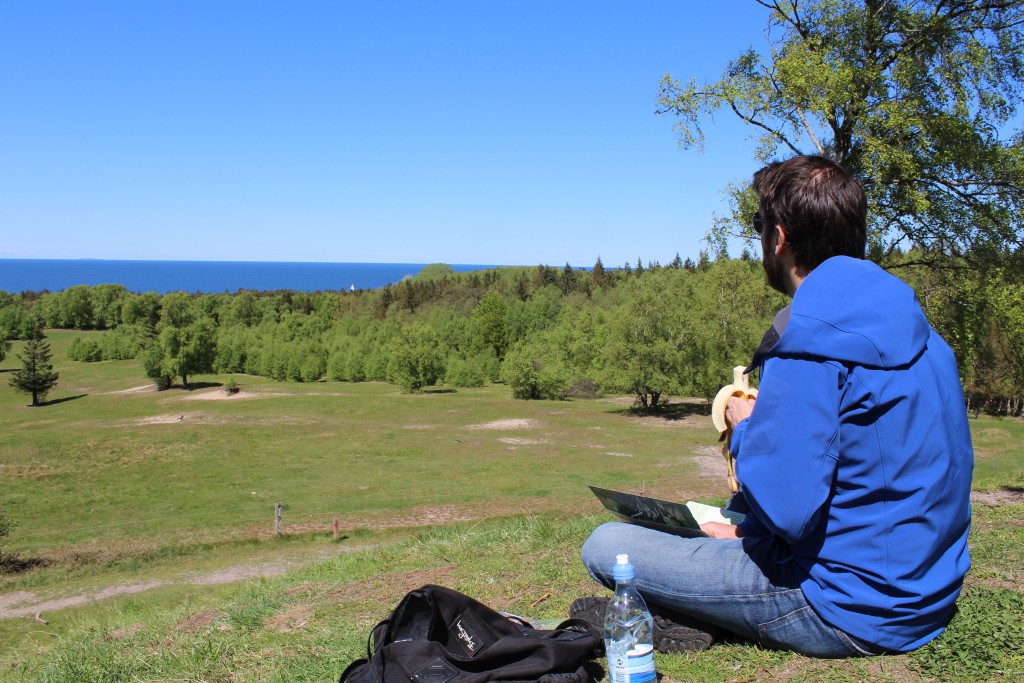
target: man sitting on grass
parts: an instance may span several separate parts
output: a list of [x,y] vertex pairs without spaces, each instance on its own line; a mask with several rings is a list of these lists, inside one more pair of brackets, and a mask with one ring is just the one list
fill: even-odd
[[[731,398],[726,413],[743,501],[750,511],[738,527],[712,523],[701,527],[709,537],[687,538],[624,523],[607,523],[594,531],[581,551],[591,576],[610,588],[615,555],[627,552],[636,569],[636,584],[655,616],[655,646],[662,652],[705,649],[719,635],[731,634],[767,647],[791,650],[814,657],[845,657],[911,651],[936,637],[946,627],[970,563],[967,547],[973,455],[961,385],[953,352],[929,325],[910,287],[865,259],[866,203],[862,188],[839,165],[821,156],[800,156],[762,168],[752,180],[760,202],[752,224],[760,235],[768,284],[794,298],[778,316],[753,358],[761,379],[757,401]],[[573,603],[571,615],[602,623],[608,598],[584,598]]]

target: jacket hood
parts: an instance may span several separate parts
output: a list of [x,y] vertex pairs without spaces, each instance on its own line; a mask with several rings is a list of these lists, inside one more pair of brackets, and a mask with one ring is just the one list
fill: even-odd
[[808,274],[794,296],[788,322],[769,354],[773,356],[816,357],[871,367],[890,369],[908,365],[922,353],[927,345],[931,330],[912,288],[870,261],[839,256],[825,261]]

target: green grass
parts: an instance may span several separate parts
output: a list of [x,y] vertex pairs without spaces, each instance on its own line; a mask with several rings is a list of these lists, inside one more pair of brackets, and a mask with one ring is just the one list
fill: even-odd
[[[667,498],[724,499],[724,476],[701,470],[718,462],[716,435],[700,405],[676,404],[672,419],[636,417],[625,400],[514,402],[504,386],[405,396],[390,385],[292,384],[239,376],[242,391],[261,396],[219,402],[188,397],[218,391],[219,377],[196,377],[205,389],[117,393],[146,383],[135,362],[83,364],[64,361],[64,351],[78,332],[54,332],[49,335],[62,380],[47,406],[33,409],[9,387],[0,389],[0,506],[18,525],[1,546],[7,557],[42,564],[0,576],[0,599],[22,590],[49,599],[88,594],[118,583],[160,582],[156,589],[41,614],[46,625],[30,618],[0,619],[0,681],[329,681],[365,649],[366,635],[407,590],[431,581],[460,589],[497,608],[547,619],[563,616],[570,600],[596,590],[577,558],[580,545],[602,516],[585,483],[637,488]],[[978,454],[974,487],[985,496],[975,503],[972,533],[973,565],[957,615],[946,634],[918,652],[903,656],[826,663],[734,643],[693,655],[658,656],[658,671],[673,681],[1024,681],[1021,575],[1024,558],[1021,447],[1024,425],[1017,420],[983,418],[970,421]],[[224,585],[192,585],[186,576],[238,565],[287,562],[299,568],[282,575]],[[273,504],[283,501],[286,536],[272,537]],[[346,537],[336,545],[328,532],[335,513]],[[525,420],[493,429],[496,420]],[[0,369],[17,367],[13,353]]]
[[[626,405],[606,401],[552,402],[513,401],[503,386],[409,395],[388,384],[284,384],[247,376],[239,379],[242,389],[256,397],[227,400],[195,400],[198,395],[220,395],[217,376],[196,378],[206,389],[111,393],[147,384],[134,362],[62,363],[60,385],[44,408],[26,408],[26,397],[11,390],[0,392],[0,427],[6,438],[0,448],[0,506],[13,512],[19,525],[6,543],[11,549],[31,553],[100,542],[170,543],[183,536],[222,539],[271,528],[275,501],[285,503],[285,525],[326,524],[338,513],[347,525],[377,527],[444,509],[449,515],[478,516],[482,511],[525,510],[559,500],[566,505],[592,505],[584,483],[641,486],[670,496],[684,490],[711,494],[721,482],[697,481],[691,454],[715,440],[710,423],[691,429],[685,422],[631,417]],[[58,362],[75,333],[54,331],[49,336]],[[529,427],[479,428],[509,418],[526,422]],[[12,368],[13,355],[2,365]]]
[[[478,597],[494,607],[539,618],[561,618],[573,598],[594,591],[578,560],[578,547],[601,517],[540,514],[451,525],[421,531],[414,538],[339,556],[272,579],[251,581],[200,593],[160,590],[137,597],[117,599],[92,608],[51,613],[46,627],[21,619],[3,635],[18,646],[0,658],[0,680],[79,681],[149,680],[256,681],[333,681],[348,662],[362,654],[369,630],[405,592],[425,583],[440,583]],[[865,660],[818,661],[741,644],[722,645],[702,653],[657,657],[658,670],[669,681],[999,681],[1020,680],[1024,665],[1019,644],[1024,636],[1024,598],[1018,589],[993,588],[976,580],[969,585],[953,623],[943,636],[916,653]],[[1024,505],[1015,505],[1014,514],[1024,513]]]

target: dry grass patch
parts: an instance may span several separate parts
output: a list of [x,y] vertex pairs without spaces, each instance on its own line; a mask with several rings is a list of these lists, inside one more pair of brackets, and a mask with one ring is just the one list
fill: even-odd
[[197,633],[211,624],[217,621],[229,617],[226,612],[219,610],[205,610],[191,615],[176,623],[174,630],[189,634]]
[[993,491],[976,491],[971,493],[971,499],[972,503],[986,505],[992,507],[996,507],[1006,505],[1017,505],[1024,504],[1024,489],[1004,489],[1006,488]]
[[115,641],[133,637],[144,629],[144,624],[140,622],[135,622],[123,628],[117,629],[106,635],[106,640]]
[[306,626],[312,617],[314,610],[310,605],[300,604],[291,607],[275,615],[264,621],[263,626],[264,630],[273,633],[285,634],[293,632]]

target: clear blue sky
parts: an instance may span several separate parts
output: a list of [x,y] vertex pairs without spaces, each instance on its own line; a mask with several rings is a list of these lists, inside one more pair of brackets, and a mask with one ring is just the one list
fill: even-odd
[[653,113],[661,76],[714,80],[745,47],[764,48],[765,11],[751,0],[602,1],[562,0],[245,1],[211,0],[1,0],[0,5],[0,258],[66,258],[453,263],[590,266],[599,255],[607,266],[697,256],[713,211],[724,211],[723,187],[756,171],[749,134],[724,111],[709,126],[705,154],[679,149],[670,118]]

